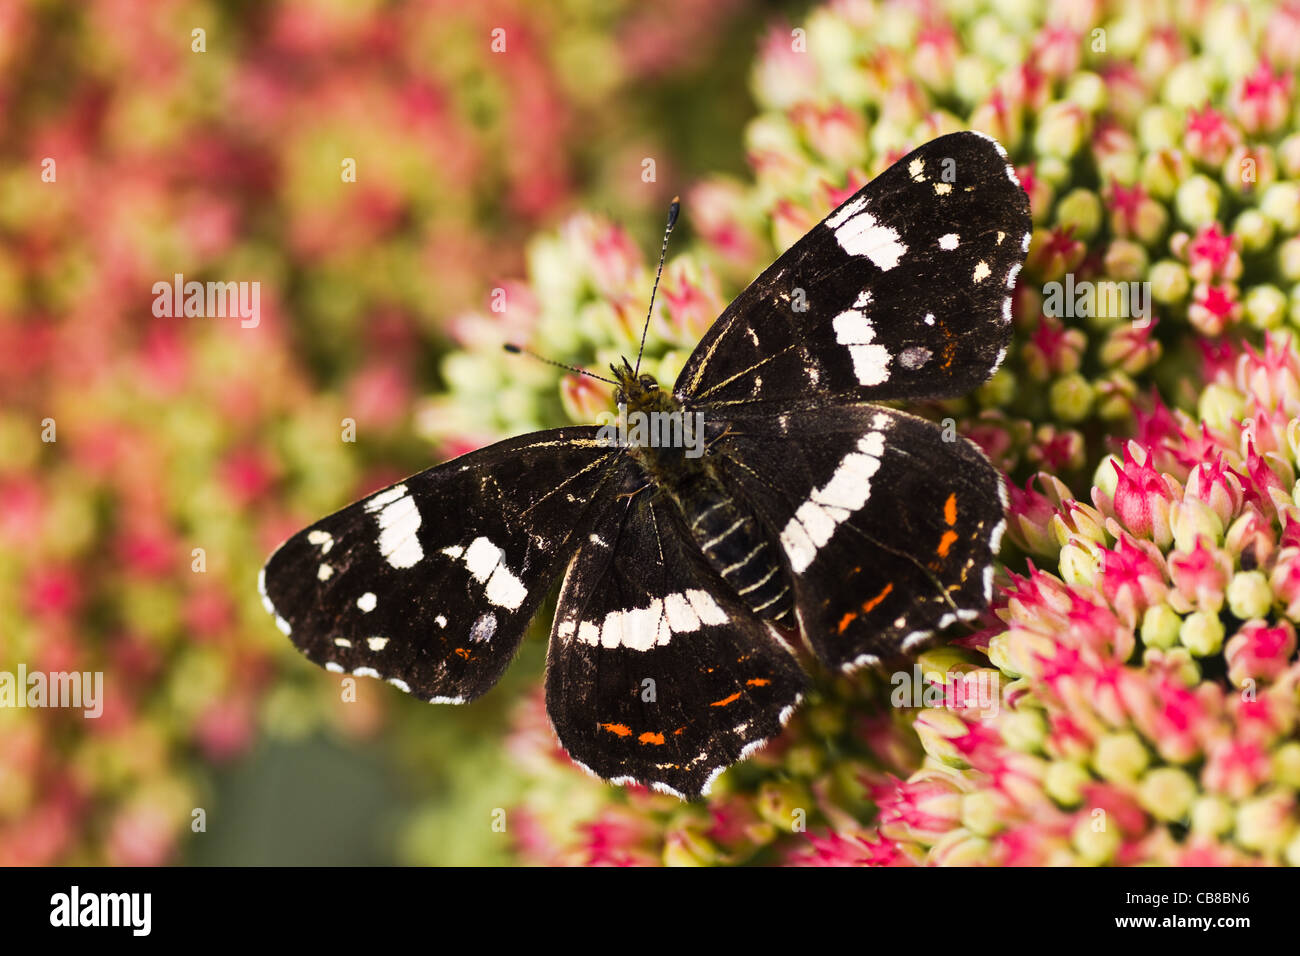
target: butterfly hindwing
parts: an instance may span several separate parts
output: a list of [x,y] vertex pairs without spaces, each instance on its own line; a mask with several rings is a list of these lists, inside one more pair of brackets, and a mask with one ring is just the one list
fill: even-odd
[[806,679],[792,655],[769,628],[735,598],[702,559],[666,500],[649,489],[619,502],[573,560],[562,588],[551,638],[546,678],[547,709],[559,738],[571,757],[601,777],[621,782],[638,782],[691,798],[706,792],[714,776],[777,733],[800,698]]
[[774,417],[756,415],[739,418],[716,447],[725,481],[752,506],[778,540],[793,581],[799,623],[815,653],[829,667],[850,669],[870,663],[889,662],[919,648],[950,623],[978,618],[991,595],[992,565],[1004,527],[1003,479],[975,445],[922,418],[867,404],[789,409]]
[[578,527],[587,506],[613,474],[613,451],[597,440],[594,427],[576,427],[537,433],[492,445],[411,477],[335,513],[288,539],[269,560],[260,580],[264,602],[282,629],[307,657],[333,671],[382,678],[424,700],[458,703],[478,697],[497,681],[512,658],[531,617],[577,547]]
[[853,195],[783,254],[729,305],[695,349],[675,385],[676,395],[697,404],[728,405],[756,400],[793,401],[813,398],[863,401],[961,396],[985,381],[1001,362],[1010,339],[1011,292],[1026,252],[1031,227],[1028,202],[1000,145],[980,133],[964,132],[938,137],[903,158]]

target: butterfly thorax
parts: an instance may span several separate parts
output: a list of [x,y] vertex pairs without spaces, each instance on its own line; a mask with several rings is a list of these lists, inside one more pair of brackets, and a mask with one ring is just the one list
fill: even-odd
[[727,490],[717,474],[716,465],[703,446],[703,417],[682,404],[670,390],[661,389],[651,376],[638,376],[625,364],[623,368],[612,367],[620,383],[616,397],[622,414],[630,421],[637,416],[676,416],[688,423],[682,432],[690,436],[698,428],[699,453],[693,454],[679,442],[627,443],[628,454],[643,468],[652,486],[674,503],[688,531],[710,565],[731,586],[745,604],[764,620],[785,625],[793,624],[793,596],[779,561],[778,550],[767,531]]

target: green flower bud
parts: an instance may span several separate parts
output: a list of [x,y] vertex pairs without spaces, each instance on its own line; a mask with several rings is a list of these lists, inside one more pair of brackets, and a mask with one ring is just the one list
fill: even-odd
[[1279,166],[1281,174],[1284,178],[1294,179],[1300,179],[1300,133],[1292,133],[1279,144],[1277,151]]
[[1278,249],[1277,258],[1279,272],[1283,278],[1290,282],[1300,281],[1300,236],[1293,236],[1281,243]]
[[1090,117],[1074,103],[1057,101],[1049,104],[1041,111],[1034,137],[1034,151],[1041,156],[1067,159],[1075,155],[1085,142],[1090,130]]
[[971,866],[987,861],[991,850],[989,842],[963,828],[958,828],[946,834],[935,843],[928,855],[928,859],[941,866]]
[[1181,263],[1171,260],[1163,260],[1152,265],[1148,273],[1153,300],[1163,305],[1179,304],[1186,300],[1191,288],[1190,279],[1186,269]]
[[1072,761],[1058,760],[1052,762],[1047,769],[1044,780],[1044,791],[1060,805],[1067,807],[1077,806],[1083,798],[1083,788],[1094,779],[1087,769]]
[[958,748],[952,743],[953,738],[965,736],[968,732],[968,728],[962,719],[949,711],[936,708],[926,708],[916,717],[913,726],[927,755],[947,765],[962,768],[966,766],[965,760]]
[[1105,108],[1107,100],[1107,87],[1101,77],[1094,73],[1081,71],[1073,75],[1069,81],[1064,94],[1064,99],[1077,104],[1090,113],[1098,113]]
[[[1162,149],[1150,153],[1144,158],[1141,171],[1141,184],[1152,198],[1167,202],[1173,199],[1179,185],[1190,173],[1190,160],[1176,147]],[[1181,145],[1183,133],[1183,121],[1180,114],[1177,123],[1176,141]]]
[[1080,421],[1087,417],[1092,407],[1094,396],[1093,388],[1080,373],[1071,373],[1060,378],[1051,385],[1049,392],[1049,401],[1055,418],[1062,422],[1072,423]]
[[1240,421],[1244,412],[1244,399],[1235,389],[1218,383],[1212,383],[1203,389],[1198,401],[1198,417],[1213,430],[1222,432],[1226,431],[1235,423]]
[[1102,865],[1112,860],[1121,843],[1121,836],[1117,823],[1109,820],[1104,821],[1105,825],[1100,829],[1094,825],[1097,821],[1089,813],[1080,816],[1072,830],[1071,841],[1084,863],[1095,865]]
[[811,813],[816,804],[813,796],[803,784],[794,781],[769,781],[760,785],[755,804],[756,809],[760,817],[780,830],[790,832],[793,822],[798,818],[796,811],[803,811],[805,816]]
[[[997,79],[995,66],[982,57],[974,55],[958,56],[953,69],[953,91],[966,103],[973,106],[984,101],[993,87]],[[996,137],[1009,149],[1014,150],[1018,144],[1019,137],[1018,132],[1016,136],[1008,135]]]
[[1273,603],[1274,595],[1265,574],[1257,569],[1235,573],[1229,583],[1226,594],[1229,609],[1233,615],[1243,620],[1265,617]]
[[1184,181],[1177,189],[1175,200],[1176,207],[1180,220],[1195,230],[1208,226],[1217,220],[1221,197],[1221,188],[1217,183],[1202,175],[1196,174]]
[[[1139,143],[1145,153],[1152,153],[1157,150],[1181,148],[1184,136],[1185,119],[1182,110],[1175,110],[1160,104],[1145,108],[1139,116],[1137,126]],[[1173,184],[1170,183],[1170,192],[1164,195],[1172,194]]]
[[1203,501],[1188,498],[1172,503],[1170,510],[1170,522],[1176,548],[1189,553],[1194,550],[1198,539],[1204,538],[1212,544],[1217,545],[1222,543],[1224,531],[1223,524],[1217,513]]
[[1099,738],[1095,746],[1093,756],[1093,767],[1103,779],[1113,782],[1124,782],[1134,780],[1141,775],[1148,765],[1150,756],[1145,746],[1135,733],[1126,731],[1107,734]]
[[1072,586],[1085,587],[1092,587],[1101,567],[1101,556],[1080,543],[1072,543],[1061,548],[1058,560],[1058,568],[1064,581]]
[[1285,181],[1272,184],[1266,189],[1260,202],[1260,209],[1267,216],[1284,232],[1293,234],[1300,231],[1300,183]]
[[1001,827],[1002,802],[989,790],[978,790],[961,797],[961,820],[963,825],[973,833],[986,836],[996,833]]
[[1290,841],[1296,828],[1292,815],[1294,808],[1294,798],[1286,792],[1276,791],[1242,802],[1237,809],[1235,824],[1235,841],[1246,849],[1267,852],[1281,852]]
[[1014,400],[1017,388],[1017,383],[1015,375],[1005,364],[997,370],[992,377],[977,390],[977,396],[982,406],[992,408],[1003,407],[1009,404]]
[[1057,225],[1064,227],[1073,227],[1073,237],[1087,242],[1095,235],[1101,224],[1103,211],[1100,201],[1095,191],[1079,188],[1073,190],[1059,200],[1056,210]]
[[670,832],[666,836],[663,853],[663,862],[665,866],[677,867],[692,866],[709,866],[717,862],[720,856],[718,848],[703,835],[690,828],[684,827]]
[[1253,287],[1247,294],[1244,302],[1246,314],[1250,321],[1258,328],[1266,330],[1276,328],[1286,320],[1288,311],[1286,295],[1274,285],[1259,285]]
[[1206,795],[1195,800],[1192,806],[1191,817],[1192,832],[1208,836],[1219,836],[1231,830],[1234,822],[1233,807],[1220,796]]
[[1182,619],[1168,604],[1154,604],[1146,609],[1143,615],[1140,632],[1143,643],[1149,647],[1168,649],[1177,644]]
[[1070,165],[1066,158],[1056,155],[1045,155],[1040,157],[1036,170],[1039,177],[1052,186],[1054,192],[1066,187],[1074,180]]
[[1179,634],[1180,641],[1194,656],[1203,657],[1218,653],[1221,650],[1226,630],[1217,613],[1196,610],[1183,621]]
[[1000,728],[1004,742],[1011,748],[1019,752],[1032,753],[1040,751],[1047,734],[1047,726],[1042,714],[1035,709],[1027,707],[1004,715]]
[[1273,777],[1280,784],[1295,790],[1300,790],[1300,742],[1292,740],[1282,744],[1274,750],[1272,758]]
[[1296,867],[1300,867],[1300,833],[1297,833],[1288,844],[1283,855],[1286,862],[1289,866]]
[[1112,453],[1102,458],[1092,477],[1092,485],[1108,497],[1113,498],[1118,486],[1119,477],[1115,465],[1123,465],[1119,458]]
[[816,776],[824,766],[826,753],[825,747],[819,743],[813,742],[792,745],[785,753],[783,759],[784,768],[794,777],[801,778],[810,778]]
[[1194,108],[1198,108],[1213,97],[1213,90],[1207,75],[1210,71],[1204,61],[1190,59],[1176,65],[1166,76],[1162,91],[1162,99],[1172,107],[1181,112]]
[[1241,212],[1233,222],[1232,231],[1240,240],[1243,251],[1247,253],[1257,253],[1265,250],[1273,243],[1274,229],[1272,221],[1256,209],[1251,208]]
[[[1146,250],[1140,243],[1125,239],[1115,239],[1108,245],[1104,259],[1104,264],[1107,278],[1112,281],[1138,281],[1144,279],[1148,269],[1148,258]],[[1098,295],[1098,312],[1101,313],[1103,297]],[[1116,316],[1113,318],[1127,318],[1127,316]]]
[[1138,798],[1141,805],[1154,817],[1165,822],[1176,822],[1186,817],[1198,792],[1197,782],[1185,771],[1174,767],[1160,767],[1152,770],[1143,777],[1138,790]]

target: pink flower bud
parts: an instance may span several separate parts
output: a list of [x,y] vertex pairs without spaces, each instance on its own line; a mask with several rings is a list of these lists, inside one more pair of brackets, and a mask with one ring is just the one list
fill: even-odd
[[1101,578],[1101,588],[1104,595],[1125,622],[1134,625],[1145,608],[1163,599],[1168,590],[1158,553],[1154,556],[1126,535],[1120,537],[1114,550],[1103,549],[1103,562]]
[[1271,763],[1269,751],[1256,743],[1242,742],[1232,738],[1220,738],[1210,742],[1207,748],[1207,758],[1202,774],[1202,783],[1209,790],[1235,800],[1241,800],[1247,797],[1271,777]]
[[1233,280],[1239,277],[1242,266],[1240,256],[1235,247],[1235,240],[1232,235],[1223,233],[1219,223],[1216,222],[1204,228],[1187,243],[1185,250],[1189,273],[1196,282],[1207,283],[1217,278]]
[[1167,547],[1172,541],[1172,531],[1169,524],[1169,507],[1177,494],[1177,486],[1171,479],[1161,475],[1152,468],[1145,450],[1131,442],[1125,448],[1123,462],[1111,461],[1119,479],[1112,500],[1114,515],[1121,525],[1133,535],[1155,541],[1160,547]]
[[1271,132],[1280,128],[1286,120],[1290,107],[1290,96],[1291,76],[1284,71],[1274,74],[1267,62],[1261,62],[1255,72],[1243,78],[1233,89],[1230,98],[1235,114],[1239,119],[1244,130],[1249,133]]
[[1051,534],[1051,523],[1055,513],[1053,503],[1033,487],[1035,479],[1031,478],[1023,489],[1013,482],[1009,484],[1010,503],[1008,529],[1012,539],[1023,550],[1046,557],[1055,557],[1060,547]]
[[1201,501],[1213,510],[1225,528],[1231,523],[1241,508],[1244,498],[1241,480],[1234,471],[1223,464],[1223,456],[1219,453],[1212,461],[1204,460],[1195,466],[1188,477],[1184,493],[1185,498]]
[[1224,653],[1228,665],[1230,681],[1240,687],[1247,678],[1271,682],[1285,672],[1296,649],[1296,636],[1292,625],[1284,620],[1278,626],[1268,627],[1264,621],[1249,621],[1225,644]]
[[1241,141],[1241,132],[1220,113],[1208,104],[1202,111],[1189,110],[1184,143],[1189,154],[1195,159],[1209,166],[1220,166],[1231,149]]
[[946,774],[936,771],[922,771],[883,796],[877,796],[880,833],[888,838],[931,844],[960,823],[961,791],[954,779]]
[[1232,559],[1220,549],[1206,546],[1206,539],[1202,537],[1197,539],[1195,547],[1191,552],[1174,551],[1169,554],[1167,561],[1170,576],[1176,590],[1187,602],[1178,609],[1183,610],[1197,609],[1217,612],[1223,605],[1224,593],[1232,573]]

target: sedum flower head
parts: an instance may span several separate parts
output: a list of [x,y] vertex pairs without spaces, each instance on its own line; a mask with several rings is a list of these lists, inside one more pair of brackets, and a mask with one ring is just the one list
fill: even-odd
[[[695,244],[673,249],[646,349],[653,372],[674,372],[720,306],[835,205],[912,146],[954,128],[980,128],[1001,140],[1030,199],[1034,227],[1027,261],[1012,302],[1016,339],[1000,372],[972,396],[917,409],[956,421],[1015,481],[994,610],[971,632],[917,660],[918,682],[936,695],[891,703],[892,674],[825,675],[781,738],[719,778],[714,796],[700,806],[580,780],[597,805],[628,808],[649,824],[644,841],[665,862],[801,864],[1216,864],[1297,862],[1297,625],[1300,621],[1300,424],[1300,352],[1289,331],[1300,322],[1300,139],[1294,134],[1296,49],[1299,21],[1288,4],[1207,4],[1158,26],[1132,12],[1089,4],[1003,17],[988,2],[939,2],[926,8],[859,0],[815,7],[802,23],[771,28],[752,74],[760,111],[746,132],[751,181],[712,179],[686,194],[684,216],[700,215]],[[611,225],[594,221],[538,240],[528,281],[538,302],[528,333],[559,359],[599,365],[631,347],[650,278],[648,263]],[[533,407],[554,408],[558,380],[549,370],[517,374],[540,394]],[[524,425],[489,395],[486,429]],[[558,846],[581,846],[582,836],[557,815],[548,823]],[[717,833],[713,807],[760,824]],[[503,357],[475,349],[500,381]]]

